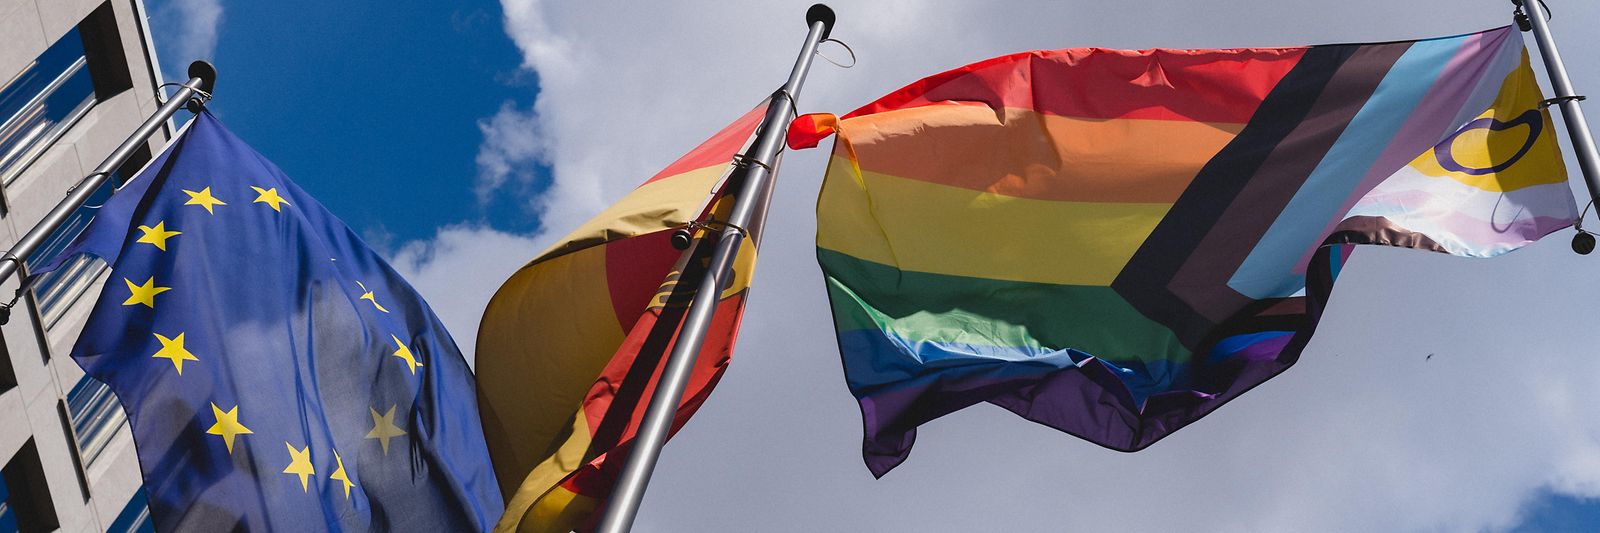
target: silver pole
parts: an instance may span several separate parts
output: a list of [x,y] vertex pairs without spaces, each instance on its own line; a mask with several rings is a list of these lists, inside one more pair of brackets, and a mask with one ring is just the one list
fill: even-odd
[[[189,66],[188,72],[191,78],[179,88],[173,96],[148,118],[102,162],[70,191],[67,196],[9,250],[0,254],[0,284],[18,272],[20,266],[80,207],[110,178],[110,174],[128,160],[170,117],[197,97],[208,99],[215,82],[216,71],[208,62],[196,61]],[[191,110],[199,111],[198,105]]]
[[1583,176],[1592,200],[1600,202],[1600,157],[1566,70],[1547,24],[1547,14],[1541,1],[1512,0],[1515,4],[1524,9],[1529,22],[1555,94],[1566,128]]
[[605,508],[598,530],[604,533],[623,533],[630,530],[664,443],[715,311],[721,293],[728,285],[732,265],[742,243],[742,230],[767,203],[759,200],[772,192],[773,174],[786,132],[793,119],[794,99],[804,82],[817,46],[830,33],[835,15],[826,5],[815,4],[807,12],[809,31],[799,56],[784,86],[771,99],[762,125],[741,169],[742,178],[727,226],[719,233],[702,238],[716,238],[714,254],[691,302],[683,326],[656,387],[616,486]]

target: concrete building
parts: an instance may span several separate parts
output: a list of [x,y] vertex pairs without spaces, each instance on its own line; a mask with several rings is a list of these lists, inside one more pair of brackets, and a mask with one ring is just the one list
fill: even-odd
[[[0,500],[0,533],[43,531],[150,531],[138,462],[125,415],[106,386],[88,379],[68,355],[108,274],[103,262],[81,258],[61,269],[36,279],[11,310],[10,322],[0,328]],[[0,0],[0,249],[8,249],[159,106],[156,95],[162,82],[148,31],[144,6],[140,0]],[[109,186],[55,235],[53,241],[24,264],[34,266],[44,264],[86,225]],[[111,186],[137,171],[171,136],[170,124],[111,179]],[[0,286],[0,304],[9,301],[19,286],[16,278]]]

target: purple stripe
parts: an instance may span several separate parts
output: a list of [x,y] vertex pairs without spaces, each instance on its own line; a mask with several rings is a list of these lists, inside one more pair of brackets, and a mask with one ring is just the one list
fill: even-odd
[[1112,367],[1091,359],[1082,365],[1063,368],[1009,361],[935,371],[893,386],[858,394],[866,431],[863,446],[864,459],[870,471],[879,478],[906,459],[914,442],[917,426],[945,414],[985,401],[1012,411],[1017,415],[1115,450],[1136,451],[1168,435],[1287,368],[1297,357],[1302,343],[1294,344],[1295,337],[1310,334],[1308,330],[1297,334],[1261,335],[1252,342],[1208,361],[1197,357],[1191,368],[1194,390],[1179,390],[1151,395],[1140,409]]

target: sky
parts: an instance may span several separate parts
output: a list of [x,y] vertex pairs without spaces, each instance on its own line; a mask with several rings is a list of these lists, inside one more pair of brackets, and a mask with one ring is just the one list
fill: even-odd
[[[1294,368],[1143,452],[1116,453],[981,404],[924,425],[908,462],[878,481],[860,463],[860,415],[843,379],[814,250],[815,198],[827,152],[814,149],[786,155],[734,362],[701,411],[666,448],[638,520],[636,531],[950,531],[1010,529],[1026,531],[1583,531],[1600,522],[1600,340],[1591,304],[1600,294],[1600,257],[1579,257],[1569,250],[1570,229],[1508,256],[1485,260],[1379,248],[1357,250],[1311,343]],[[147,0],[163,67],[175,74],[193,57],[212,58],[220,70],[213,110],[223,121],[391,258],[439,313],[469,358],[482,305],[511,271],[764,97],[784,80],[804,33],[805,2],[556,3],[537,0],[324,3]],[[1036,2],[874,0],[833,3],[839,22],[833,35],[853,47],[860,63],[846,70],[819,61],[798,101],[801,112],[845,112],[921,77],[988,57],[1030,49],[1272,46],[1407,39],[1464,33],[1510,23],[1510,5],[1503,0],[1188,1]],[[1600,3],[1551,0],[1556,34],[1580,92],[1600,86]]]

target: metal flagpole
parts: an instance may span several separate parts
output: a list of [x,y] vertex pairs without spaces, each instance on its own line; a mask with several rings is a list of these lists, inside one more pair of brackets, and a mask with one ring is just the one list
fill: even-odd
[[816,3],[806,13],[809,30],[798,58],[785,84],[772,97],[754,143],[745,154],[735,177],[741,180],[734,206],[723,229],[701,238],[716,238],[714,254],[691,302],[680,333],[668,358],[613,493],[609,499],[598,528],[602,533],[623,533],[630,530],[665,441],[716,308],[719,297],[731,280],[731,269],[743,240],[743,229],[767,203],[760,200],[771,192],[776,165],[788,127],[794,118],[794,100],[803,85],[817,47],[830,34],[835,18],[831,8]]
[[[1518,8],[1515,18],[1520,28],[1533,33],[1542,59],[1555,93],[1546,103],[1558,105],[1592,201],[1600,202],[1600,155],[1578,102],[1586,97],[1576,95],[1547,23],[1548,13],[1542,0],[1511,0]],[[1578,237],[1574,241],[1574,249],[1579,251],[1581,238],[1587,237],[1589,250],[1593,249],[1593,238],[1582,230],[1580,219]]]
[[[80,207],[110,178],[110,174],[126,162],[139,147],[182,107],[192,105],[191,111],[198,112],[204,101],[210,99],[210,92],[215,83],[216,69],[206,61],[194,61],[188,68],[189,80],[180,86],[174,95],[149,117],[101,163],[72,189],[64,199],[10,249],[0,254],[0,284],[18,272],[24,262]],[[23,280],[21,287],[26,288],[27,280]]]

